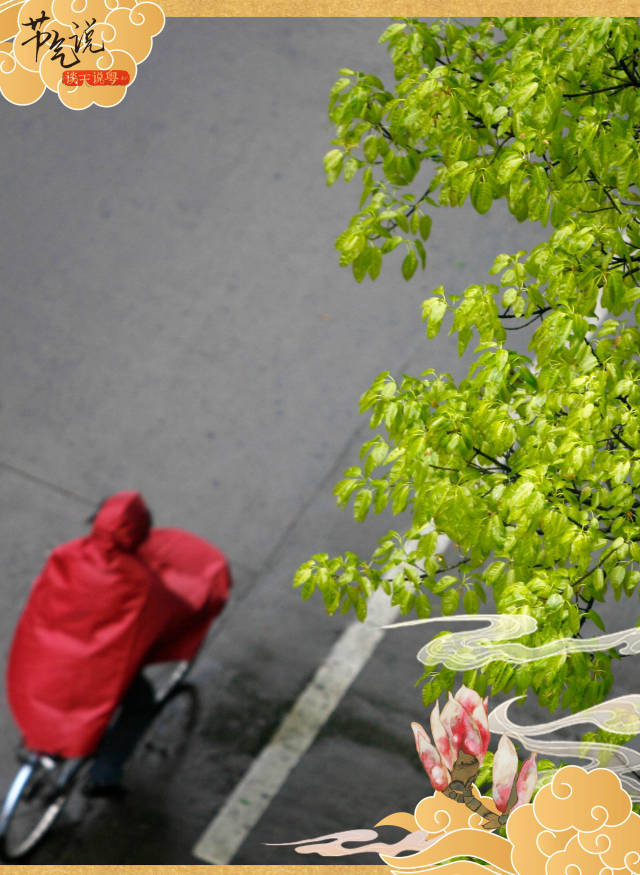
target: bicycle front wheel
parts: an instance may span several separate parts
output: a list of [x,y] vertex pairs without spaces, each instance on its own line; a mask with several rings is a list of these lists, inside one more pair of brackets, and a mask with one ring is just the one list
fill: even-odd
[[5,861],[17,860],[27,855],[44,837],[62,810],[68,795],[64,774],[65,765],[48,758],[35,757],[21,766],[5,798],[0,817],[0,855]]

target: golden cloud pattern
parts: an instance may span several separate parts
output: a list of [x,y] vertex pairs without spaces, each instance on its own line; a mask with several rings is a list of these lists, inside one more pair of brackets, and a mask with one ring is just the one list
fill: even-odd
[[[631,799],[614,773],[602,768],[589,771],[577,766],[566,766],[556,772],[550,783],[542,788],[531,803],[517,807],[507,819],[507,839],[481,829],[481,818],[438,792],[418,803],[414,815],[396,812],[377,824],[399,826],[410,832],[423,831],[426,847],[410,855],[399,857],[381,853],[380,857],[395,875],[443,875],[447,872],[472,875],[616,875],[640,875],[640,817],[632,811]],[[487,866],[468,861],[446,862],[463,855],[482,859]],[[491,808],[493,802],[475,791],[475,795]]]
[[[413,813],[397,812],[384,818],[375,827],[393,826],[405,831],[404,837],[392,843],[380,840],[376,831],[368,829],[350,830],[284,844],[294,845],[297,853],[335,857],[363,853],[376,853],[394,875],[557,875],[640,875],[640,817],[632,811],[631,799],[616,774],[603,767],[588,771],[578,766],[565,766],[538,792],[533,801],[515,808],[506,821],[507,839],[482,827],[481,816],[439,792],[420,801]],[[497,812],[492,798],[481,796],[475,785],[472,792],[488,809]]]
[[137,66],[147,58],[153,46],[153,38],[164,28],[165,18],[162,8],[151,0],[30,0],[18,3],[7,0],[0,8],[0,91],[7,100],[18,105],[28,105],[38,100],[47,88],[57,93],[63,104],[72,109],[84,109],[92,105],[107,107],[119,104],[136,76]]
[[640,873],[640,817],[632,811],[631,799],[621,785],[618,776],[607,769],[598,769],[588,772],[577,766],[566,766],[556,773],[549,784],[542,788],[532,803],[515,810],[507,820],[507,835],[513,846],[512,865],[517,875],[566,875],[616,875]]
[[[403,858],[380,853],[381,860],[397,875],[413,875],[417,873],[465,873],[481,875],[512,873],[510,858],[512,847],[509,841],[496,834],[482,829],[482,817],[437,791],[433,796],[427,797],[419,802],[412,817],[406,813],[397,813],[386,818],[376,826],[390,825],[401,826],[412,831],[423,831],[426,835],[426,848]],[[489,868],[470,861],[457,861],[452,869],[439,865],[450,857],[474,856],[490,864]],[[474,786],[473,793],[490,810],[497,812],[492,799],[481,795]]]

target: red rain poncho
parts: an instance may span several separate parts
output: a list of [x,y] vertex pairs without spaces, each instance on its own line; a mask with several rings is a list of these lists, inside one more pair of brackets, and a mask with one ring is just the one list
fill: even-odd
[[8,699],[27,748],[68,757],[84,756],[94,751],[120,700],[141,667],[149,663],[192,658],[211,622],[225,605],[231,580],[225,556],[216,548],[194,534],[177,529],[149,529],[149,514],[141,496],[135,492],[121,492],[107,499],[98,511],[90,534],[55,548],[35,582],[16,630],[10,651],[7,678]]

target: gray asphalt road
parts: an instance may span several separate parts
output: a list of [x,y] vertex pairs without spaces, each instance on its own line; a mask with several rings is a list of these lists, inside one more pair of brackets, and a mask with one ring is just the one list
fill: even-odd
[[[71,816],[33,859],[34,863],[191,863],[194,842],[245,772],[344,628],[344,619],[326,617],[319,601],[303,604],[290,588],[294,569],[313,552],[369,548],[392,521],[385,517],[360,527],[335,508],[330,490],[344,467],[353,463],[368,425],[357,417],[358,398],[380,370],[417,373],[429,366],[461,374],[454,344],[445,337],[426,343],[419,315],[422,299],[441,282],[453,290],[485,277],[496,253],[527,247],[540,231],[516,224],[497,205],[483,218],[466,209],[440,212],[435,218],[427,274],[407,284],[400,278],[399,261],[386,265],[378,282],[359,285],[338,265],[332,243],[356,205],[357,191],[349,186],[325,187],[321,161],[332,136],[325,117],[329,89],[342,65],[389,77],[390,64],[376,40],[386,23],[381,20],[170,20],[120,107],[69,112],[50,95],[29,109],[0,103],[3,199],[0,363],[1,367],[0,538],[4,569],[0,623],[4,658],[21,605],[49,549],[83,531],[84,519],[101,497],[124,487],[143,490],[160,525],[179,524],[213,540],[230,555],[236,582],[232,603],[214,631],[194,676],[201,696],[199,718],[187,750],[166,772],[141,759],[129,771],[130,796],[120,805],[92,802],[77,825]],[[423,636],[416,630],[389,635],[238,853],[234,863],[301,863],[291,850],[264,846],[346,828],[370,826],[388,812],[412,808],[428,787],[414,755],[408,722],[421,717],[415,656]],[[16,734],[6,706],[0,707],[0,779],[4,787],[13,772]]]

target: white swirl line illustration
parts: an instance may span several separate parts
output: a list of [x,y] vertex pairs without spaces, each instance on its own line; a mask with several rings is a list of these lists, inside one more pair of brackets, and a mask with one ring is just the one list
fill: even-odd
[[[425,644],[416,656],[423,665],[441,665],[460,671],[484,666],[496,660],[507,660],[517,665],[572,652],[596,652],[616,647],[622,655],[640,654],[640,628],[636,627],[587,639],[561,638],[543,645],[532,647],[505,639],[518,638],[536,631],[538,622],[527,614],[501,615],[477,615],[407,621],[386,626],[391,629],[437,622],[487,622],[488,626],[473,630],[445,634]],[[517,725],[507,717],[507,709],[517,698],[511,699],[494,708],[489,715],[489,726],[492,733],[504,733],[519,740],[529,751],[557,757],[570,757],[587,761],[586,768],[606,767],[617,774],[624,788],[635,802],[640,800],[640,752],[626,746],[596,742],[568,741],[544,741],[537,738],[572,725],[590,723],[615,734],[640,734],[640,695],[630,694],[591,707],[577,713],[541,724]],[[547,771],[539,776],[548,780],[555,772]]]
[[[538,737],[574,725],[589,723],[612,732],[631,734],[640,732],[640,695],[630,694],[591,707],[575,714],[540,724],[522,725],[513,723],[507,715],[508,707],[519,699],[513,698],[497,706],[489,714],[489,726],[492,733],[506,733],[519,741],[527,750],[560,758],[567,757],[586,760],[586,770],[605,767],[616,774],[633,801],[640,801],[640,781],[635,777],[640,771],[640,753],[630,747],[606,743],[563,740],[559,741],[542,741]],[[555,772],[551,770],[540,774],[543,779],[549,779]]]
[[503,615],[481,614],[480,615],[425,619],[395,623],[382,628],[391,629],[421,624],[449,622],[487,622],[489,626],[478,629],[445,634],[432,640],[422,647],[417,656],[418,660],[425,665],[435,665],[440,663],[447,668],[460,671],[484,666],[496,660],[504,660],[520,664],[576,652],[595,652],[617,647],[621,655],[640,655],[640,628],[635,627],[586,639],[560,638],[542,645],[533,647],[507,640],[531,634],[537,630],[536,619],[526,614]]

